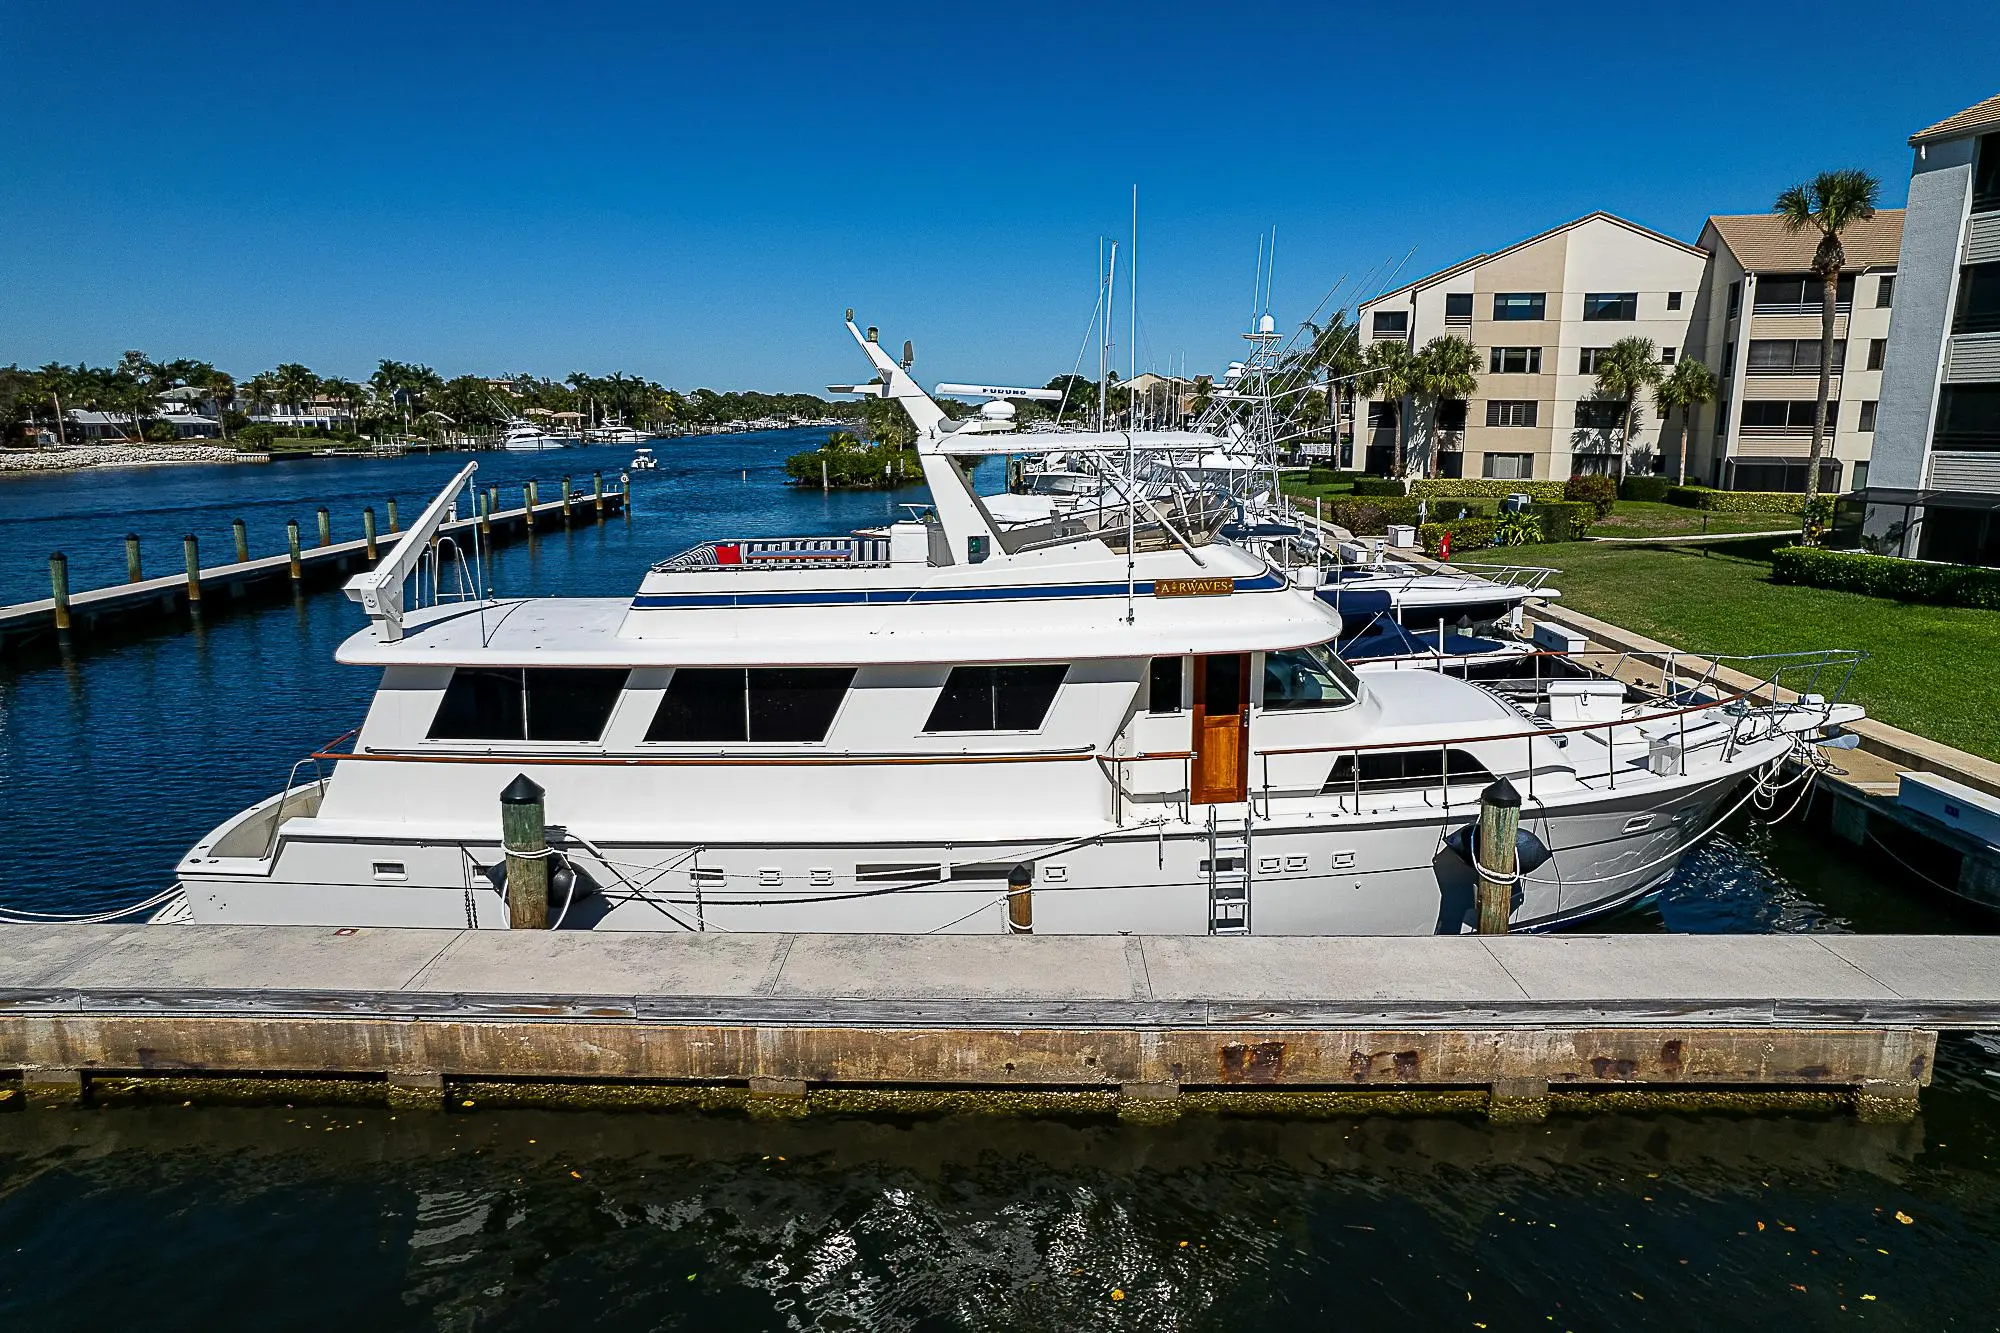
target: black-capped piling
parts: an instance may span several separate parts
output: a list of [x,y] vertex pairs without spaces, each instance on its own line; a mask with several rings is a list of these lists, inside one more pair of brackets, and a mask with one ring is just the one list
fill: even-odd
[[521,773],[500,793],[502,836],[505,853],[505,877],[509,929],[546,929],[548,924],[549,852],[546,835],[544,789]]

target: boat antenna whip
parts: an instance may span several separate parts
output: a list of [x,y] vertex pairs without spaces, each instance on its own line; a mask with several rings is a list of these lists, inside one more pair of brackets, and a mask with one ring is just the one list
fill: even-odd
[[348,598],[360,604],[370,617],[377,639],[384,642],[395,642],[403,638],[405,580],[415,572],[436,533],[450,515],[458,493],[468,485],[478,466],[474,461],[459,471],[431,502],[378,566],[354,576],[343,588]]

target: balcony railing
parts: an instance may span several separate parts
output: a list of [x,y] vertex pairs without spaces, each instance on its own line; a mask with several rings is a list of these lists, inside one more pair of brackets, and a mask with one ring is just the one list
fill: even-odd
[[1985,430],[1973,429],[1940,429],[1934,433],[1932,447],[1934,451],[1949,452],[2000,452],[2000,429]]
[[[1823,300],[1817,298],[1800,302],[1766,302],[1760,298],[1754,302],[1752,309],[1754,316],[1806,316],[1823,314]],[[1852,299],[1836,302],[1836,315],[1851,314]]]

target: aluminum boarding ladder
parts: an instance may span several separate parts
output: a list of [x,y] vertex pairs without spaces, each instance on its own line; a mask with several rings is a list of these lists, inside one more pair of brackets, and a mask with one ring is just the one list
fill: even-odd
[[1203,863],[1208,881],[1209,913],[1209,934],[1214,935],[1246,935],[1250,933],[1253,823],[1247,804],[1240,816],[1221,817],[1215,806],[1210,806],[1208,818],[1208,859]]

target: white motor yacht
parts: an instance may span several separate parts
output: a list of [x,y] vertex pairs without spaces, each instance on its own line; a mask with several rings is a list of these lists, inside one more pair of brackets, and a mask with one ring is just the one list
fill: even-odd
[[654,930],[1265,934],[1461,932],[1471,924],[1475,881],[1461,848],[1482,794],[1504,778],[1521,799],[1522,863],[1511,916],[1519,928],[1574,922],[1643,898],[1752,783],[1769,792],[1783,763],[1861,714],[1833,698],[1699,687],[1637,705],[1616,681],[1587,682],[1526,704],[1432,671],[1355,674],[1330,650],[1341,616],[1285,570],[1215,535],[1222,524],[1148,500],[1089,522],[999,528],[960,462],[1023,444],[980,422],[950,423],[908,371],[848,322],[878,378],[853,390],[900,401],[914,422],[934,510],[871,535],[708,541],[651,568],[631,598],[473,599],[405,609],[404,594],[469,467],[440,495],[379,567],[349,584],[371,622],[337,651],[342,664],[383,674],[359,729],[311,758],[327,770],[232,817],[194,846],[177,868],[185,896],[168,913],[197,921],[504,928],[500,793],[540,790],[550,823],[552,919],[565,928]]
[[525,420],[514,420],[506,426],[501,439],[502,447],[509,451],[542,451],[563,448],[568,441],[550,434],[543,428]]

